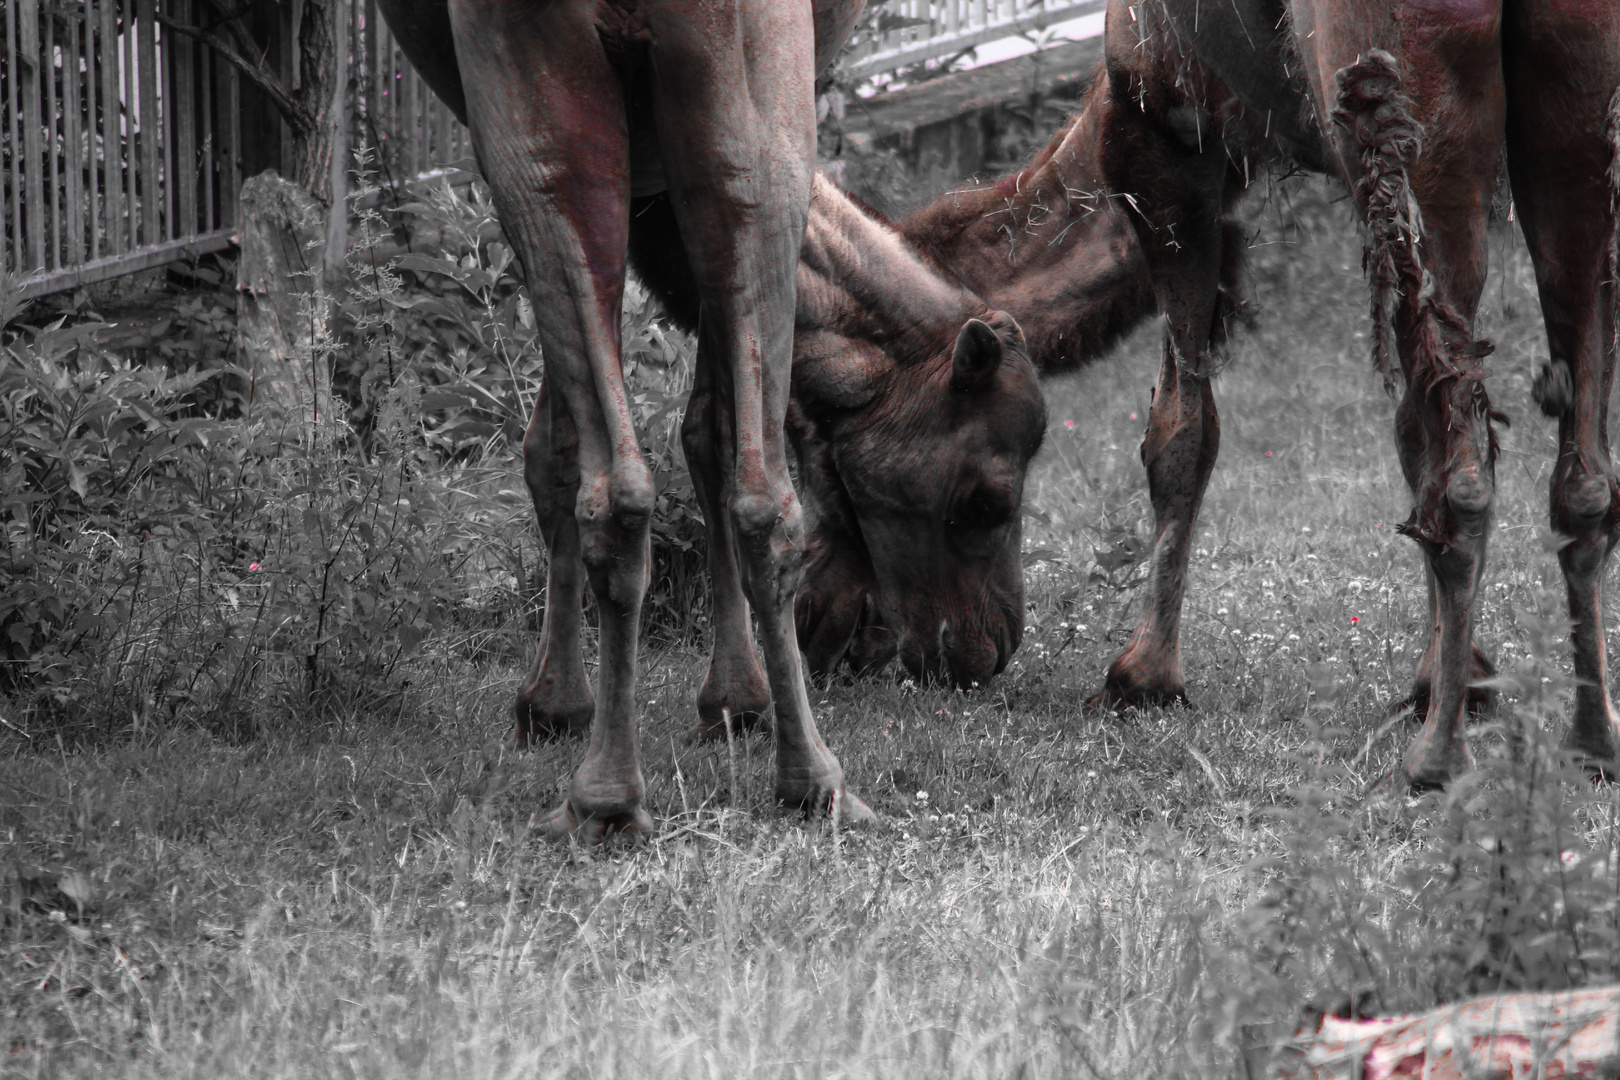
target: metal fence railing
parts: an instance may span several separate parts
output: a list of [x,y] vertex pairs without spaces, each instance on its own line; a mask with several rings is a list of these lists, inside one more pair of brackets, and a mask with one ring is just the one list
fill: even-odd
[[[0,0],[0,213],[4,220],[3,270],[27,298],[225,248],[231,243],[241,181],[267,167],[289,172],[291,138],[266,94],[209,45],[172,29],[240,17],[251,23],[251,38],[286,87],[297,85],[297,51],[293,45],[303,0],[248,0],[242,5],[207,0]],[[337,39],[347,42],[349,141],[365,140],[378,149],[380,180],[397,182],[471,161],[469,134],[428,89],[393,43],[373,0],[346,0],[346,22]],[[877,33],[856,44],[851,62],[856,74],[876,74],[1103,9],[1103,0],[886,0],[876,18]]]
[[847,61],[853,75],[868,76],[955,54],[988,42],[1041,30],[1053,24],[1105,11],[1107,0],[887,0],[876,14],[877,34],[857,44],[854,56]]

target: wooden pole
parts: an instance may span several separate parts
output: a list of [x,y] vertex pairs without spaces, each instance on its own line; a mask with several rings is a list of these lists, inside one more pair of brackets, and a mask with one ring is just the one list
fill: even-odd
[[56,54],[57,50],[56,17],[47,10],[43,19],[44,36],[41,64],[45,93],[44,130],[47,142],[46,171],[46,203],[49,210],[50,228],[47,240],[45,266],[58,270],[62,264],[63,221],[64,209],[61,187],[63,146],[59,129],[62,111],[57,88]]
[[101,256],[101,239],[104,228],[101,217],[100,183],[98,179],[98,131],[97,118],[98,54],[93,0],[82,0],[83,39],[86,68],[84,75],[85,116],[84,131],[86,150],[85,173],[84,177],[87,196],[87,233],[86,242],[89,261]]
[[330,202],[324,264],[324,286],[335,297],[341,287],[347,240],[348,114],[347,103],[350,0],[333,0],[329,9],[330,27],[333,38],[332,99],[329,111],[330,139],[330,163],[329,180]]
[[116,0],[99,0],[101,46],[95,51],[99,61],[101,84],[100,104],[101,132],[102,192],[105,216],[101,235],[106,238],[107,250],[104,254],[119,254],[125,250],[121,206],[121,186],[122,182],[119,128],[120,122],[119,57]]
[[81,188],[85,162],[80,133],[81,99],[81,55],[80,40],[81,16],[68,8],[62,11],[67,33],[63,48],[62,80],[63,94],[62,122],[64,167],[65,241],[62,256],[65,264],[76,265],[84,260],[84,194]]
[[22,76],[21,81],[23,136],[22,140],[25,210],[24,214],[27,255],[20,267],[26,271],[46,266],[46,244],[44,211],[45,197],[43,178],[44,157],[41,142],[42,117],[41,96],[42,56],[38,31],[39,7],[38,0],[19,0],[16,4],[20,45],[18,63]]
[[136,0],[136,28],[139,55],[138,66],[140,153],[139,157],[142,240],[149,244],[161,241],[159,212],[163,202],[158,169],[162,125],[158,113],[157,101],[158,73],[155,55],[155,24],[153,0]]
[[[197,53],[201,50],[185,35],[171,34],[166,42],[174,93],[169,105],[174,117],[175,144],[172,155],[175,162],[171,183],[174,189],[173,203],[178,218],[171,229],[173,237],[191,236],[199,231],[197,199],[199,174],[196,142],[197,108],[195,100]],[[178,0],[178,17],[189,23],[193,18],[193,10],[189,0]]]
[[137,189],[138,164],[136,118],[138,110],[137,63],[138,40],[136,10],[136,0],[124,0],[122,35],[124,47],[122,54],[123,63],[121,107],[122,131],[121,164],[124,178],[124,204],[128,232],[127,241],[128,249],[133,250],[140,246],[139,224],[141,204]]

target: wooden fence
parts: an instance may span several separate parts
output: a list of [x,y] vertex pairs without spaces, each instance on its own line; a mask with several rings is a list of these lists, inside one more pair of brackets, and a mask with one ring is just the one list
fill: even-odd
[[[215,24],[235,5],[214,0],[0,0],[4,52],[0,52],[0,210],[4,217],[4,273],[24,297],[32,297],[218,250],[231,244],[241,180],[268,168],[289,172],[291,137],[266,95],[214,49],[163,24]],[[421,81],[392,41],[373,0],[346,0],[346,24],[338,40],[347,42],[349,141],[378,148],[380,179],[395,183],[471,162],[469,134]],[[888,0],[877,14],[877,31],[854,46],[853,69],[863,76],[890,70],[1103,9],[1104,0]],[[249,0],[250,35],[286,88],[298,85],[297,52],[292,43],[303,0]]]
[[[162,25],[161,17],[192,27],[217,15],[203,0],[0,0],[4,21],[3,84],[0,89],[0,175],[4,189],[4,271],[27,298],[225,248],[232,242],[237,194],[244,177],[291,162],[291,138],[264,94],[213,49]],[[469,135],[413,71],[392,42],[373,0],[350,0],[346,13],[351,77],[348,90],[351,144],[366,141],[380,150],[379,175],[395,181],[471,160]],[[254,13],[254,37],[286,86],[297,85],[296,50],[291,46],[298,3],[261,3]]]

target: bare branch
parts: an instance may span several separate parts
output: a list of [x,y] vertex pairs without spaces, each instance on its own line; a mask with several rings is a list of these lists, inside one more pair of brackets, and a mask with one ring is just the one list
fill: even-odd
[[159,12],[155,17],[159,23],[181,34],[205,43],[230,62],[246,77],[268,95],[295,135],[301,137],[312,133],[316,127],[315,117],[298,102],[263,61],[262,57],[250,60],[242,55],[233,44],[214,29],[204,30],[178,22]]

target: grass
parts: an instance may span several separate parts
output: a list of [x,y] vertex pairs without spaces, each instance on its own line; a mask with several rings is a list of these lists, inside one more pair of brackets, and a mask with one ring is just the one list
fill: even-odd
[[[913,687],[894,678],[813,687],[823,732],[884,824],[861,834],[781,818],[769,806],[769,742],[699,745],[686,741],[702,657],[674,646],[647,655],[642,676],[644,770],[660,836],[638,849],[576,850],[535,840],[529,817],[554,805],[582,749],[575,743],[515,754],[501,746],[518,668],[425,658],[399,706],[386,712],[276,706],[251,743],[188,727],[140,727],[109,735],[0,727],[0,899],[0,1075],[323,1076],[1128,1077],[1149,1063],[1162,1076],[1240,1076],[1265,1023],[1290,1023],[1312,992],[1334,993],[1333,957],[1294,943],[1304,974],[1288,977],[1267,932],[1299,883],[1335,882],[1342,900],[1383,897],[1355,918],[1396,930],[1455,802],[1365,794],[1396,763],[1413,727],[1385,720],[1428,633],[1418,553],[1392,529],[1410,507],[1390,445],[1393,408],[1369,366],[1359,252],[1344,208],[1310,197],[1253,211],[1263,242],[1252,255],[1261,328],[1240,338],[1217,389],[1224,412],[1222,456],[1200,525],[1183,637],[1195,709],[1095,717],[1079,708],[1132,628],[1141,600],[1139,553],[1152,524],[1136,450],[1159,355],[1156,329],[1138,332],[1111,361],[1048,387],[1053,430],[1029,484],[1029,634],[1007,673],[973,696]],[[1518,423],[1504,434],[1490,599],[1478,638],[1503,667],[1544,664],[1558,568],[1541,543],[1553,436],[1528,399],[1533,360],[1545,355],[1527,260],[1517,241],[1498,235],[1481,332],[1498,340],[1492,396]],[[1419,1007],[1447,994],[1412,952],[1394,948],[1366,971],[1382,1007]],[[1588,844],[1613,844],[1612,794],[1581,810]]]

